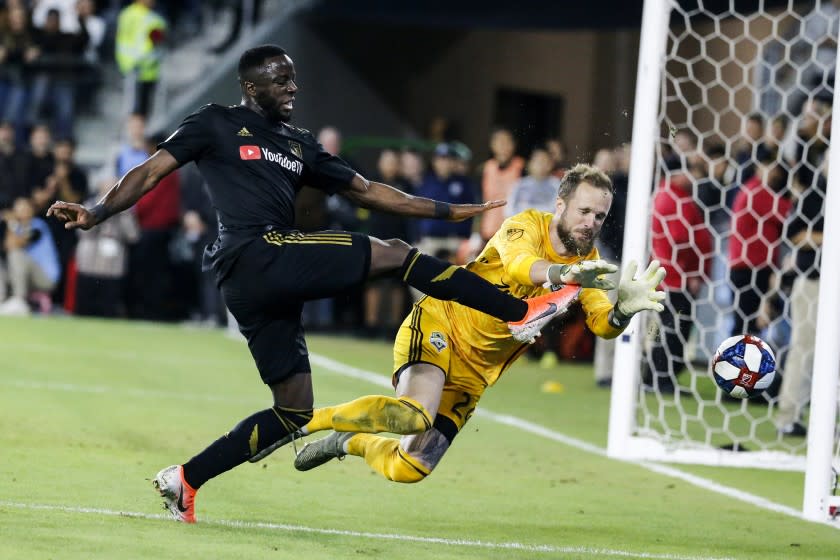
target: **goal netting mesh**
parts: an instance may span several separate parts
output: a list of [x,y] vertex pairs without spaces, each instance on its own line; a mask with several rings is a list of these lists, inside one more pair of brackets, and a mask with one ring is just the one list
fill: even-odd
[[[783,469],[804,469],[805,440],[799,428],[807,428],[814,335],[801,330],[808,320],[816,323],[817,293],[809,279],[813,271],[796,256],[804,238],[822,227],[803,207],[806,196],[824,196],[837,47],[838,9],[833,2],[706,2],[672,1],[660,87],[654,180],[657,190],[666,184],[676,199],[663,231],[648,234],[648,249],[655,256],[665,250],[677,271],[677,284],[669,290],[668,311],[660,316],[650,314],[645,318],[641,382],[636,402],[634,437],[666,460],[759,466]],[[728,399],[715,385],[709,374],[710,360],[718,344],[733,334],[759,335],[775,350],[780,380],[795,369],[802,380],[781,387],[778,381],[761,397],[748,400]],[[798,225],[792,226],[790,214],[801,214]]]

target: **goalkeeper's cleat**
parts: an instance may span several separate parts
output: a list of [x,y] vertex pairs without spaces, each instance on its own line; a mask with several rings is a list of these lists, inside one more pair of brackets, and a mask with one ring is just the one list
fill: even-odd
[[164,500],[164,508],[170,512],[175,520],[186,523],[195,523],[195,499],[196,491],[185,481],[182,465],[173,465],[162,470],[156,475],[152,482],[154,486]]
[[334,458],[343,459],[347,454],[344,450],[344,444],[356,434],[352,432],[334,432],[324,438],[313,442],[306,445],[297,456],[294,463],[295,468],[300,471],[307,471],[317,467],[329,461]]
[[302,438],[303,434],[298,430],[295,431],[285,436],[276,442],[249,458],[248,461],[252,463],[256,463],[266,457],[277,449],[291,442],[294,444],[295,440]]
[[557,316],[562,315],[577,298],[582,288],[577,285],[568,285],[557,291],[525,300],[528,305],[528,309],[524,318],[516,322],[509,322],[508,326],[514,339],[520,342],[533,343],[543,327]]

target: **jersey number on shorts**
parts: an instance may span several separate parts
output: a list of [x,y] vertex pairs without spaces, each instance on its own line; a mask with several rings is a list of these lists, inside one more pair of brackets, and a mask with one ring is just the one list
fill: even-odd
[[472,395],[466,392],[462,392],[463,399],[452,406],[452,412],[465,422],[471,417],[477,404],[473,402]]

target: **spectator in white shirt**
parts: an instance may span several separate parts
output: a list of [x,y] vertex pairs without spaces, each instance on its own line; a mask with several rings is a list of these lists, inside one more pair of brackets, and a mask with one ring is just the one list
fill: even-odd
[[104,20],[95,13],[95,5],[93,0],[78,0],[76,3],[76,8],[78,15],[78,19],[85,27],[89,36],[89,40],[84,55],[85,61],[96,64],[99,60],[99,49],[105,37],[106,26]]
[[80,29],[76,4],[76,0],[40,0],[36,2],[32,11],[32,22],[35,27],[41,29],[46,25],[48,11],[55,9],[59,12],[60,26],[60,31],[64,33],[77,34]]
[[527,168],[529,175],[519,180],[512,189],[506,208],[506,213],[508,217],[531,208],[553,213],[561,180],[551,174],[553,166],[553,161],[548,151],[542,148],[533,149]]

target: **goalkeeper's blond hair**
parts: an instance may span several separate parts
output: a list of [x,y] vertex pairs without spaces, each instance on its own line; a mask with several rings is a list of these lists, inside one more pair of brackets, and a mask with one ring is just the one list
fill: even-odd
[[614,195],[614,188],[611,179],[602,171],[596,167],[587,164],[579,163],[570,169],[564,176],[558,189],[558,197],[566,201],[572,196],[579,185],[585,182],[595,187],[603,189]]

